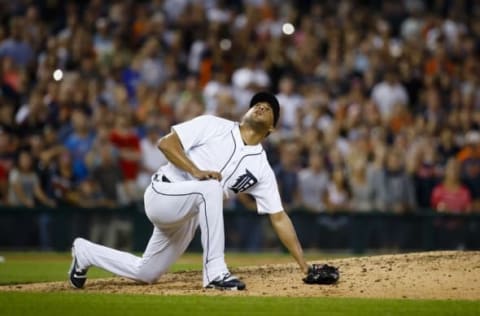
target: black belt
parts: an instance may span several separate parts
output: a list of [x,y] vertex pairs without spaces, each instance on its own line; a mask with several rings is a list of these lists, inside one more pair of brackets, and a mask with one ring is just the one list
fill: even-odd
[[[162,182],[171,183],[171,182],[164,174],[163,176],[162,174],[161,179]],[[157,174],[155,174],[154,178],[155,179],[153,180],[158,182],[159,181],[158,177],[159,179],[159,175]]]

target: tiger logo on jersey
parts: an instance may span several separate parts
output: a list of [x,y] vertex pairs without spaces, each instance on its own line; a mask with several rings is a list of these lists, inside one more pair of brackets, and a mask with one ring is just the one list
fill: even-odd
[[246,173],[242,175],[239,176],[236,181],[230,188],[232,191],[236,193],[243,192],[253,186],[258,182],[257,178],[247,169],[245,171]]

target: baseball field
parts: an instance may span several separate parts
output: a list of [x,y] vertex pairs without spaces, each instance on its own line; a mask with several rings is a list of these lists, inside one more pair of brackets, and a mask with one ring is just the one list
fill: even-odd
[[0,315],[202,315],[424,315],[480,315],[480,252],[467,252],[449,251],[360,257],[332,256],[316,253],[306,254],[309,262],[328,263],[338,266],[341,272],[341,279],[337,284],[328,286],[304,285],[301,280],[302,276],[292,263],[288,255],[279,253],[263,254],[245,254],[227,253],[227,260],[233,272],[247,282],[247,290],[240,292],[224,292],[213,290],[206,290],[201,287],[201,254],[185,254],[172,270],[153,285],[141,285],[94,268],[90,270],[86,288],[82,290],[72,290],[67,281],[67,273],[70,263],[70,255],[66,253],[1,253],[0,274]]

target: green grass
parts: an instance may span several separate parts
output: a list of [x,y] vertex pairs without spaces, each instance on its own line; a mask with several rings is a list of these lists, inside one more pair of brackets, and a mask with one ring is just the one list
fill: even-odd
[[[41,253],[29,253],[21,254],[13,253],[9,255],[2,254],[6,259],[5,263],[0,263],[0,285],[57,281],[67,280],[67,272],[70,266],[71,260],[70,255],[63,254]],[[172,267],[172,271],[176,271],[196,269],[201,269],[201,258],[199,263],[180,262]],[[102,278],[115,276],[111,273],[94,267],[89,270],[88,275],[89,278]]]
[[[39,282],[55,281],[66,280],[71,258],[69,254],[43,253],[1,253],[6,262],[0,264],[0,284],[34,283]],[[91,274],[89,272],[89,277],[95,278],[111,276],[113,274],[97,269],[92,269]]]
[[93,315],[162,315],[206,315],[210,316],[221,315],[344,315],[433,315],[477,315],[480,310],[480,303],[467,301],[432,301],[410,300],[337,299],[327,298],[268,298],[234,297],[171,296],[120,295],[73,293],[0,293],[0,309],[2,315]]

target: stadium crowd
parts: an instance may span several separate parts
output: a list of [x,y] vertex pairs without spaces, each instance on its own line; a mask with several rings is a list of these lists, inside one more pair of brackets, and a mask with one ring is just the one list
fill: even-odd
[[[400,213],[432,209],[442,212],[466,213],[480,209],[480,5],[477,1],[421,0],[385,1],[174,0],[128,1],[39,1],[0,1],[0,204],[33,207],[40,204],[48,206],[71,205],[86,207],[127,205],[142,198],[143,188],[150,182],[150,175],[166,160],[155,147],[156,140],[169,131],[170,126],[202,114],[211,114],[238,120],[247,108],[254,91],[267,90],[277,93],[282,109],[278,130],[265,144],[287,210],[302,208],[312,212],[337,211],[365,212],[372,210]],[[246,208],[254,207],[248,197],[242,196],[231,204],[239,203]]]

